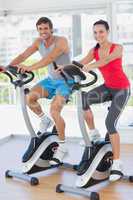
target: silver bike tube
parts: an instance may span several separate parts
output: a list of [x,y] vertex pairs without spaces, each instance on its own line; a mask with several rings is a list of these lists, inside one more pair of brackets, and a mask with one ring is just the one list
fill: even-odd
[[37,136],[34,130],[30,120],[26,104],[26,102],[24,90],[24,86],[20,87],[19,88],[20,98],[20,102],[23,115],[26,126],[30,134],[30,135],[32,138]]
[[[84,118],[84,114],[83,112],[84,112],[82,108],[82,89],[79,89],[77,92],[77,111],[79,124],[80,128],[85,144],[85,146],[92,146],[88,133],[86,127]],[[75,76],[75,81],[79,83],[80,83],[80,78],[77,76]]]

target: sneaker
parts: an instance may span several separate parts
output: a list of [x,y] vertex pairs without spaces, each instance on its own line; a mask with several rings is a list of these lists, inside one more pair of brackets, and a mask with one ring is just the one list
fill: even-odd
[[[38,135],[41,135],[42,134],[46,132],[48,128],[49,128],[53,125],[53,121],[48,117],[46,116],[45,118],[41,120],[39,127],[39,130]],[[40,133],[41,134],[39,134],[39,133]]]
[[63,161],[63,159],[66,155],[68,151],[67,150],[67,149],[64,144],[60,144],[56,151],[55,152],[53,156],[53,157],[49,163],[52,165],[54,165],[61,164]]
[[122,170],[123,172],[123,170],[121,161],[119,161],[115,160],[114,162],[113,160],[113,163],[110,173],[109,181],[113,182],[118,180],[122,178],[123,174]]
[[[94,130],[90,130],[89,134],[90,140],[94,142],[94,143],[100,140],[101,138],[99,131],[96,129],[92,129]],[[85,146],[85,144],[84,140],[81,140],[80,143],[81,146]]]

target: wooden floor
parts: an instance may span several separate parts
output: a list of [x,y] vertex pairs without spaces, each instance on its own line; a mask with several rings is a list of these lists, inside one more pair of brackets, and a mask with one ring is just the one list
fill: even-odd
[[[0,146],[0,155],[1,159],[0,170],[0,200],[12,200],[10,199],[19,200],[73,200],[78,199],[83,200],[87,198],[82,197],[63,193],[58,195],[55,191],[56,186],[58,183],[62,183],[73,186],[75,181],[76,176],[74,172],[70,170],[65,170],[53,169],[48,171],[44,173],[39,173],[38,177],[40,178],[40,185],[36,186],[31,186],[23,181],[8,179],[5,178],[4,175],[6,169],[10,169],[16,166],[15,168],[20,167],[20,161],[19,156],[23,153],[22,149],[24,149],[26,145],[25,141],[21,140],[21,142],[17,139],[13,141]],[[121,181],[119,182],[110,184],[106,182],[99,191],[100,197],[101,200],[133,200],[133,184],[126,181]],[[133,145],[122,145],[121,150],[122,148],[121,154],[122,159],[124,163],[125,173],[133,174]],[[80,153],[77,148],[72,149],[72,155],[76,149],[74,156],[73,162],[77,162],[80,158]],[[97,187],[92,188],[96,191]],[[77,160],[74,158],[77,157]],[[71,144],[70,147],[71,150]]]

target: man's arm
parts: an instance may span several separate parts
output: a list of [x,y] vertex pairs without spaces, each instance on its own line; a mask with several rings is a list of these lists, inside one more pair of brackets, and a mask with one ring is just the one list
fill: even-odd
[[51,63],[58,57],[62,54],[64,53],[68,53],[69,51],[68,43],[66,38],[62,37],[60,37],[56,42],[55,48],[46,56],[44,57],[38,62],[28,67],[28,70],[36,70],[45,66],[46,66]]
[[86,65],[85,67],[87,70],[87,66],[89,70],[95,68],[101,67],[108,64],[109,63],[114,60],[122,57],[123,49],[124,48],[120,45],[117,45],[113,52],[109,55],[107,57],[103,58],[98,61],[91,64]]
[[40,39],[37,39],[35,42],[22,53],[16,57],[16,58],[11,61],[10,65],[17,65],[23,62],[24,61],[30,56],[38,50],[38,47]]

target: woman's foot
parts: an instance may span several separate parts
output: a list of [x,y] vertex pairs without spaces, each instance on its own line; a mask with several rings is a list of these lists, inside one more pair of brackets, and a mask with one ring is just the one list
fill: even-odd
[[113,164],[111,169],[110,174],[109,180],[112,182],[116,181],[122,178],[123,174],[123,170],[121,161],[119,160],[113,160]]
[[[100,140],[101,138],[99,131],[96,129],[91,129],[89,132],[89,136],[91,141],[95,143],[96,142]],[[80,144],[81,146],[85,146],[85,144],[84,140],[81,140]]]

